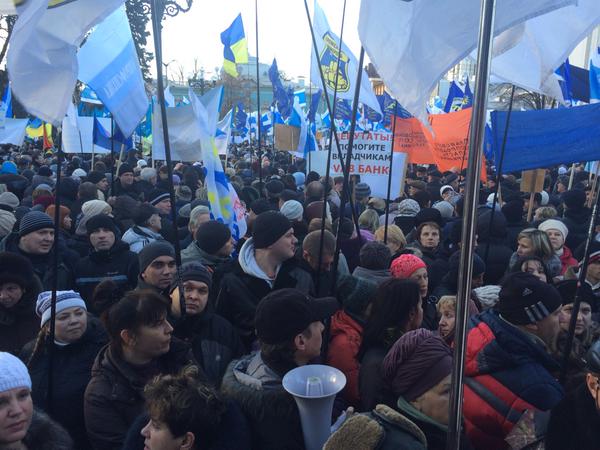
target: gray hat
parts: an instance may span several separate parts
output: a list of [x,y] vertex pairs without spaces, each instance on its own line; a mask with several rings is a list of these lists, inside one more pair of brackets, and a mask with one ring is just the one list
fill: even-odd
[[359,200],[367,198],[371,195],[371,190],[368,184],[363,182],[356,184],[354,191],[356,199]]
[[448,219],[452,218],[454,212],[454,208],[452,204],[446,201],[439,201],[432,206],[440,212],[443,219]]
[[398,206],[397,213],[400,216],[414,217],[420,210],[419,203],[412,199],[405,199],[400,202]]
[[0,205],[4,205],[10,207],[13,211],[18,207],[20,203],[18,198],[14,193],[6,191],[1,194],[0,195]]
[[163,256],[169,256],[175,259],[175,251],[172,245],[165,241],[154,241],[143,248],[138,255],[140,269],[140,273],[144,272],[147,267],[157,258]]
[[33,232],[43,229],[49,228],[54,229],[54,225],[53,221],[48,214],[40,211],[30,211],[22,217],[20,224],[19,231],[19,237],[22,237]]

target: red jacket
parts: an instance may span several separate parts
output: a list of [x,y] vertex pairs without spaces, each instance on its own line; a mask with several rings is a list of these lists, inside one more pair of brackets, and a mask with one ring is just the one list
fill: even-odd
[[362,341],[362,337],[363,327],[355,320],[343,310],[338,310],[332,318],[330,329],[330,340],[327,357],[327,364],[336,368],[343,372],[347,379],[347,382],[343,392],[344,399],[351,405],[355,407],[359,407],[359,375],[360,365],[357,357]]
[[560,275],[564,275],[568,268],[573,266],[577,266],[578,262],[573,256],[571,250],[567,247],[563,245],[563,253],[559,257],[562,265]]

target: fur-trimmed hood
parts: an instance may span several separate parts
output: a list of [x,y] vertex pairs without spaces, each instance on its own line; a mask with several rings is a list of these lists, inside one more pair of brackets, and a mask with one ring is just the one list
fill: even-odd
[[72,440],[67,432],[59,425],[43,412],[34,409],[32,420],[31,424],[23,441],[26,445],[28,449],[43,450],[70,450],[74,448]]

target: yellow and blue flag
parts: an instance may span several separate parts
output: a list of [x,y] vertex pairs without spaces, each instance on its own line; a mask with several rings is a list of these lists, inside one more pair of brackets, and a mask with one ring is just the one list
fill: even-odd
[[220,37],[224,47],[224,59],[223,68],[225,72],[233,77],[238,77],[237,64],[244,64],[248,63],[248,54],[247,41],[245,36],[241,13],[240,13],[228,28],[221,33]]

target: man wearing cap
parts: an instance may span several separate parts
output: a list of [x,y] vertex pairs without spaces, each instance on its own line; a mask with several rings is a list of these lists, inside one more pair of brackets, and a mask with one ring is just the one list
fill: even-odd
[[467,435],[474,448],[497,449],[506,449],[505,438],[526,410],[549,411],[563,398],[563,390],[553,375],[560,369],[559,365],[550,355],[559,332],[559,316],[563,300],[556,288],[541,281],[531,274],[519,272],[508,276],[503,284],[495,310],[488,310],[478,316],[473,317],[467,339],[465,374],[464,415]]
[[113,196],[119,196],[126,195],[136,200],[141,200],[140,195],[135,186],[134,181],[135,183],[133,169],[130,165],[126,163],[122,163],[119,168],[117,173],[118,177],[114,184],[114,189]]
[[161,189],[155,189],[150,192],[146,200],[151,205],[158,210],[161,220],[161,227],[160,234],[173,245],[177,236],[177,231],[170,219],[171,210],[172,206],[169,192]]
[[249,422],[253,433],[252,447],[263,449],[303,449],[304,445],[299,414],[293,397],[283,389],[282,382],[283,376],[292,369],[308,364],[320,355],[324,326],[322,321],[327,319],[339,308],[336,298],[313,299],[296,289],[282,289],[266,296],[257,307],[255,325],[260,345],[260,352],[246,356],[230,365],[223,379],[222,393],[238,403]]
[[155,241],[145,246],[138,255],[140,273],[137,285],[137,289],[150,289],[161,294],[166,298],[170,298],[170,288],[174,281],[177,269],[176,265],[174,248],[169,243],[162,241]]
[[254,325],[255,310],[261,299],[271,292],[283,288],[297,288],[306,294],[314,292],[313,282],[309,274],[298,267],[294,258],[297,242],[291,223],[282,213],[274,211],[267,211],[258,216],[253,225],[253,237],[245,242],[242,247],[237,261],[222,279],[216,302],[217,312],[225,317],[237,328],[244,343],[249,350],[255,338]]
[[100,214],[90,218],[86,223],[87,233],[92,249],[91,253],[79,261],[75,269],[75,285],[77,290],[93,312],[95,312],[91,303],[94,289],[102,280],[110,279],[116,283],[122,293],[136,287],[139,270],[138,256],[129,250],[129,245],[121,241],[117,228],[112,218],[107,215]]
[[[31,262],[35,273],[41,281],[44,289],[49,290],[53,288],[54,261],[53,255],[54,235],[54,224],[51,218],[45,213],[38,211],[31,211],[24,215],[21,220],[18,232],[9,234],[0,243],[0,250],[18,254],[25,257]],[[57,272],[58,280],[58,289],[63,290],[71,289],[73,285],[73,265],[76,261],[68,261],[64,256],[64,252],[59,251]]]
[[87,174],[86,181],[91,183],[95,185],[100,192],[103,197],[98,199],[104,200],[108,197],[109,183],[106,174],[98,171],[91,171]]

